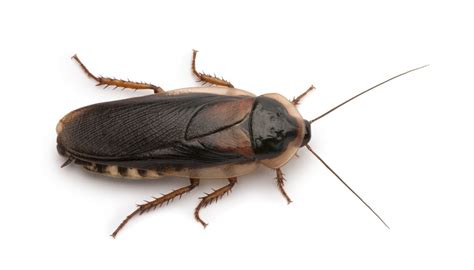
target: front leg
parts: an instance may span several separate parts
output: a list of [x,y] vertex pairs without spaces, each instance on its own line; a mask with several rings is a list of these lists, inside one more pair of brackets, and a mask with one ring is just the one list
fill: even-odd
[[298,97],[292,99],[294,100],[290,101],[296,106],[300,104],[301,100],[310,92],[316,88],[312,85],[307,89],[307,90],[298,96]]
[[284,189],[284,182],[285,180],[284,175],[279,167],[278,169],[277,167],[276,172],[277,176],[276,177],[278,187],[281,193],[285,198],[286,199],[288,204],[290,204],[292,201],[289,197]]

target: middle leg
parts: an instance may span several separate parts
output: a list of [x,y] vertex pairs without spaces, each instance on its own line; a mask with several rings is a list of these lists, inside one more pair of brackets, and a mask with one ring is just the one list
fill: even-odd
[[234,88],[234,87],[230,82],[225,80],[226,79],[216,77],[215,75],[213,76],[208,74],[197,72],[196,67],[196,57],[198,52],[197,50],[193,50],[192,66],[192,70],[193,74],[197,77],[198,80],[202,82],[225,87]]
[[199,212],[201,208],[205,207],[213,202],[215,202],[223,196],[231,191],[232,187],[234,186],[237,181],[237,177],[231,177],[233,178],[228,178],[229,184],[216,190],[209,194],[206,193],[206,196],[200,198],[201,200],[197,207],[195,209],[194,215],[197,221],[201,223],[204,227],[205,228],[208,224],[203,221],[200,217]]

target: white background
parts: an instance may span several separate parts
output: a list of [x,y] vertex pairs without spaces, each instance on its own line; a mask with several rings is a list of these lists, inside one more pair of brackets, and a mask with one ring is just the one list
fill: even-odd
[[[473,269],[474,233],[473,108],[473,10],[468,1],[327,1],[288,2],[159,1],[3,1],[0,5],[1,142],[0,233],[0,269],[201,269]],[[191,51],[199,48],[198,69],[225,77],[237,87],[258,93],[278,92],[291,99],[313,83],[318,89],[303,101],[299,111],[309,120],[354,94],[403,71],[425,64],[430,67],[400,78],[353,102],[314,124],[311,145],[392,227],[389,231],[305,149],[283,168],[288,180],[285,188],[295,202],[288,206],[276,188],[273,172],[264,168],[241,179],[231,195],[203,210],[201,216],[211,224],[204,230],[191,215],[202,193],[225,184],[225,180],[207,181],[191,193],[166,207],[132,220],[115,240],[108,235],[137,203],[186,184],[188,180],[172,178],[155,181],[122,181],[88,174],[76,166],[59,169],[64,160],[55,150],[55,125],[62,116],[73,109],[90,104],[136,96],[144,93],[96,88],[70,58],[76,52],[95,74],[152,82],[167,89],[198,85],[190,73]]]

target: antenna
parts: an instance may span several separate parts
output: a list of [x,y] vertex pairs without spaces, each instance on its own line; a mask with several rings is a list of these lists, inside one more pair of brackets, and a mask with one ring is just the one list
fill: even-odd
[[360,96],[392,80],[412,72],[426,67],[430,65],[425,65],[420,67],[407,71],[395,76],[388,79],[354,96],[338,105],[334,107],[328,111],[308,122],[312,123],[322,118],[332,112],[351,101]]
[[309,145],[306,145],[307,149],[317,158],[320,160],[323,165],[341,181],[357,198],[368,208],[369,208],[372,213],[389,229],[391,229],[390,228],[378,214],[361,198],[346,182],[342,180],[342,179],[326,162],[318,155],[314,151]]

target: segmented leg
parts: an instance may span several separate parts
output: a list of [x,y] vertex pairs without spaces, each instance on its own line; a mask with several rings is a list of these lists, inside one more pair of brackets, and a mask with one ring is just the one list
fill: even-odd
[[204,226],[204,229],[208,224],[203,221],[199,216],[199,212],[201,208],[205,207],[213,202],[215,202],[223,196],[231,191],[232,187],[234,186],[237,181],[237,180],[236,176],[232,178],[228,178],[229,184],[216,190],[213,190],[213,192],[209,194],[206,193],[206,196],[200,198],[201,200],[197,207],[195,209],[194,215],[196,220]]
[[214,76],[208,74],[202,73],[196,71],[196,64],[195,64],[198,51],[197,50],[193,50],[192,67],[192,71],[193,73],[198,79],[201,82],[232,88],[234,88],[234,86],[229,82],[222,78],[219,78],[214,75]]
[[190,178],[190,185],[180,188],[162,196],[158,198],[154,198],[154,200],[150,201],[145,201],[145,203],[137,205],[137,209],[125,218],[122,222],[111,235],[114,239],[118,233],[128,222],[132,217],[138,214],[140,215],[151,210],[153,210],[160,206],[167,202],[167,204],[175,198],[179,196],[179,197],[195,188],[199,183],[199,179]]
[[295,106],[300,104],[300,101],[311,91],[315,89],[315,88],[312,84],[308,89],[297,97],[295,98],[293,98],[292,102]]
[[289,197],[284,189],[284,182],[285,180],[284,175],[279,167],[276,171],[277,176],[276,178],[278,187],[281,193],[285,198],[287,201],[289,205],[292,201]]
[[132,89],[139,90],[145,90],[149,89],[154,91],[154,93],[160,93],[165,91],[160,87],[154,86],[156,85],[146,83],[129,81],[130,80],[124,80],[118,79],[99,76],[99,78],[91,73],[80,60],[76,54],[71,58],[78,63],[87,76],[93,79],[97,82],[97,86],[102,86],[102,85],[106,87],[111,86],[115,86],[115,88],[119,88],[119,87]]

